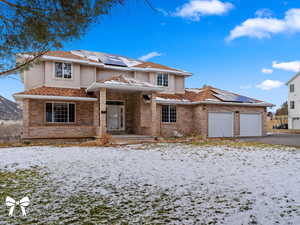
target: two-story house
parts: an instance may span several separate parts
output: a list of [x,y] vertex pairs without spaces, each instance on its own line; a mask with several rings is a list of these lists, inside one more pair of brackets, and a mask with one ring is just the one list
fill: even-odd
[[[29,69],[19,74],[24,82],[25,92],[14,94],[15,100],[23,102],[23,139],[63,138],[79,138],[102,137],[105,133],[145,135],[154,136],[171,136],[175,134],[190,135],[200,135],[204,137],[226,137],[249,136],[260,136],[265,134],[266,108],[274,105],[268,103],[208,86],[189,89],[185,88],[185,79],[193,75],[189,72],[154,63],[131,59],[126,57],[103,53],[78,50],[74,51],[51,51],[41,57],[40,61]],[[18,60],[31,57],[31,54],[20,54]]]
[[299,90],[300,84],[300,73],[298,73],[287,82],[288,88],[288,128],[291,129],[300,129],[300,88]]

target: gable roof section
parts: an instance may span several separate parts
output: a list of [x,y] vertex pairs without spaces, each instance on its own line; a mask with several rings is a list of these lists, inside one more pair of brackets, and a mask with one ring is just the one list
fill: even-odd
[[153,68],[157,69],[170,70],[176,71],[180,72],[181,71],[170,67],[155,63],[151,62],[144,62],[140,64],[139,64],[133,67],[140,68]]
[[[100,66],[106,67],[106,66],[110,68],[113,67],[126,70],[131,69],[129,70],[136,71],[158,70],[177,73],[183,75],[192,75],[184,70],[180,70],[166,66],[161,64],[150,62],[146,62],[139,60],[133,59],[123,56],[105,53],[88,51],[82,50],[75,50],[73,51],[50,51],[46,53],[42,56],[42,59],[57,60],[60,58],[62,60],[67,60],[77,62],[84,62]],[[19,55],[24,57],[33,55],[35,53],[23,53]]]
[[24,92],[17,93],[13,95],[15,99],[23,99],[27,98],[32,99],[43,99],[64,100],[72,100],[77,101],[75,100],[82,101],[96,101],[97,97],[92,94],[88,93],[87,93],[85,89],[60,88],[51,87],[47,87],[43,86],[43,87],[36,88],[24,91]]
[[36,88],[25,91],[24,92],[16,93],[16,95],[22,95],[20,94],[27,95],[36,95],[55,96],[59,96],[78,97],[92,97],[92,96],[87,94],[85,90],[86,89],[79,89],[65,88],[47,87],[43,86],[43,87]]
[[300,73],[298,73],[290,79],[286,84],[287,85],[297,78],[300,74]]

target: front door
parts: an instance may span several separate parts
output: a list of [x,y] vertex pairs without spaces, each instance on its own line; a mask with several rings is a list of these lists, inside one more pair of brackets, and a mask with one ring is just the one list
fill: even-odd
[[107,127],[108,131],[120,131],[124,130],[125,126],[124,125],[124,105],[118,105],[108,104],[107,107]]

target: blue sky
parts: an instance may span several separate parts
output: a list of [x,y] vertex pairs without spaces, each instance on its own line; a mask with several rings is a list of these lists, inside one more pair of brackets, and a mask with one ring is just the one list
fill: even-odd
[[[300,54],[298,50],[300,43],[300,5],[297,1],[271,0],[253,0],[249,1],[235,0],[151,0],[153,6],[159,9],[159,11],[152,10],[141,0],[132,1],[127,0],[124,5],[115,7],[109,16],[104,17],[100,23],[92,26],[82,38],[66,44],[64,50],[81,49],[119,54],[134,58],[138,58],[151,53],[159,55],[148,60],[185,70],[195,74],[185,82],[187,87],[201,87],[206,84],[270,102],[279,105],[287,99],[287,88],[285,84],[300,68]],[[11,99],[12,94],[22,90],[23,86],[21,82],[10,78],[1,78],[0,94]]]

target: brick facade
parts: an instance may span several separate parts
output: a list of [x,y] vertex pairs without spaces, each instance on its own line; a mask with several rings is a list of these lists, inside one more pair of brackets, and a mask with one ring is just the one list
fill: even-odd
[[[27,99],[23,101],[23,114],[24,118],[23,133],[22,137],[26,139],[29,138],[77,138],[94,137],[96,134],[94,123],[94,102],[78,102],[74,101],[76,110],[76,119],[75,123],[70,124],[48,123],[46,122],[45,113],[45,106],[46,102],[50,102],[52,101],[38,100],[31,100]],[[65,102],[63,101],[53,101],[56,102]]]
[[158,106],[158,111],[157,115],[159,119],[158,121],[160,129],[160,136],[170,136],[174,135],[174,130],[184,135],[196,135],[201,136],[205,139],[208,135],[208,112],[234,112],[234,136],[237,137],[240,135],[240,113],[262,113],[262,132],[264,136],[266,133],[266,126],[265,122],[266,118],[266,107],[254,107],[240,106],[206,105],[199,105],[193,106],[179,105],[175,108],[177,108],[177,123],[161,123],[161,106]]
[[[208,134],[208,112],[234,112],[234,135],[239,137],[240,131],[240,113],[259,113],[263,114],[262,125],[263,136],[266,134],[265,122],[266,116],[266,107],[260,107],[235,106],[215,105],[176,105],[177,115],[177,123],[161,123],[161,105],[155,103],[153,100],[146,102],[143,98],[143,92],[125,92],[111,91],[107,90],[105,94],[98,93],[98,102],[72,102],[76,104],[76,122],[73,124],[67,124],[47,123],[45,119],[45,103],[50,101],[40,100],[33,100],[25,99],[23,102],[23,117],[24,123],[23,134],[23,138],[82,138],[100,136],[101,130],[106,129],[101,126],[100,118],[106,122],[106,113],[101,115],[101,111],[106,111],[106,108],[101,108],[101,104],[103,104],[107,101],[124,101],[125,109],[125,133],[130,134],[148,135],[169,137],[174,135],[174,130],[183,135],[199,135],[206,138]],[[156,97],[153,94],[152,98]],[[102,101],[99,97],[102,96]]]

